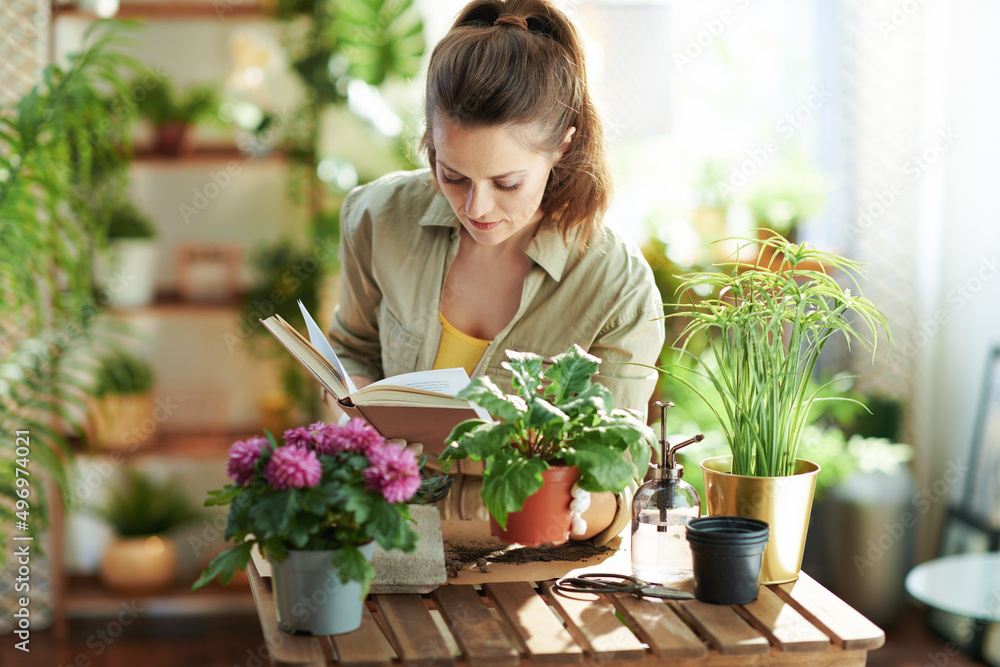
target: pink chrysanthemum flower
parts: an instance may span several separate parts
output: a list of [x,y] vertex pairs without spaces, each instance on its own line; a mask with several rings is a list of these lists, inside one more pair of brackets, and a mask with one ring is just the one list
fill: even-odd
[[295,488],[310,488],[318,484],[321,478],[322,469],[316,453],[304,447],[287,445],[274,451],[265,469],[264,474],[266,480],[274,489],[285,490]]
[[363,419],[353,418],[345,425],[340,427],[340,437],[343,442],[344,451],[355,453],[366,453],[370,450],[378,447],[385,442],[384,437]]
[[342,452],[348,451],[348,444],[342,436],[342,427],[332,424],[322,424],[322,428],[318,429],[315,435],[315,451],[321,455],[330,455]]
[[367,453],[371,466],[363,472],[366,483],[366,488],[371,491],[378,491],[390,503],[404,502],[410,499],[420,487],[421,482],[417,460],[412,451],[406,449],[401,445],[370,446]]
[[253,477],[254,467],[261,454],[263,447],[267,444],[267,440],[261,437],[253,437],[243,441],[237,441],[232,444],[229,450],[229,458],[227,464],[227,475],[238,484],[245,485],[249,483]]
[[293,446],[304,447],[310,449],[314,447],[316,443],[316,436],[312,424],[308,427],[298,427],[284,431],[283,436],[286,445]]

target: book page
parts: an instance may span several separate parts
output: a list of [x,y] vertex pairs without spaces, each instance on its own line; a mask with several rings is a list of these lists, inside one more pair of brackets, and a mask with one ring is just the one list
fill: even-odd
[[340,374],[325,357],[307,340],[278,315],[272,315],[261,322],[289,352],[329,391],[339,399],[347,396],[346,386]]
[[454,368],[450,369],[439,369],[427,371],[420,371],[398,375],[378,381],[360,390],[356,394],[368,394],[380,387],[405,387],[422,391],[453,396],[470,383],[470,379],[464,368]]
[[353,394],[357,389],[349,375],[333,349],[325,334],[300,300],[297,301],[306,324],[310,342],[330,363],[338,372],[343,379],[349,394]]
[[471,382],[465,368],[452,368],[408,373],[384,379],[362,388],[351,395],[356,404],[379,405],[417,405],[473,409],[481,420],[492,422],[492,418],[486,410],[465,400],[454,399],[455,395]]

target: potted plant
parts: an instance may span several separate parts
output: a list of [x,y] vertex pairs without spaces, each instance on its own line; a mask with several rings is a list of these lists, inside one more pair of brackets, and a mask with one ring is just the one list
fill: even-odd
[[168,585],[176,579],[178,556],[176,547],[169,534],[173,530],[198,518],[200,514],[174,481],[157,482],[147,473],[133,467],[122,468],[123,482],[111,489],[106,503],[93,511],[113,527],[116,536],[106,548],[100,562],[99,571],[102,581],[111,588],[119,590],[152,589]]
[[[696,360],[710,389],[693,383],[677,364],[669,371],[711,405],[723,429],[732,455],[703,461],[707,508],[709,515],[737,515],[764,520],[771,525],[771,538],[764,556],[762,582],[773,584],[798,577],[818,466],[797,456],[802,430],[823,387],[810,389],[810,379],[821,351],[830,338],[838,334],[875,352],[878,329],[889,330],[884,315],[867,299],[841,287],[828,272],[842,271],[857,288],[858,264],[840,256],[775,236],[761,242],[784,259],[781,263],[739,263],[739,251],[728,272],[706,272],[686,275],[679,292],[711,293],[668,316],[689,320],[679,339],[682,354],[693,335],[708,339],[708,350]],[[740,250],[752,248],[755,242],[743,238]],[[802,269],[807,262],[820,270]],[[860,333],[856,323],[869,331]]]
[[122,201],[111,210],[107,236],[107,249],[95,264],[94,281],[95,287],[104,290],[104,300],[110,305],[120,307],[134,307],[145,306],[151,301],[155,286],[157,250],[156,231],[149,217],[129,201]]
[[285,431],[280,447],[272,434],[233,443],[226,472],[233,481],[221,490],[211,491],[205,505],[230,505],[225,537],[237,543],[214,558],[193,586],[197,589],[218,576],[225,585],[238,569],[245,569],[255,543],[273,566],[273,584],[277,617],[284,630],[322,635],[349,632],[360,627],[362,601],[376,573],[370,561],[375,542],[385,549],[415,550],[417,536],[412,529],[408,501],[422,485],[415,453],[399,444],[390,444],[364,421],[356,419],[343,426],[318,423]]
[[192,86],[182,93],[177,92],[169,78],[162,76],[149,82],[147,77],[135,84],[135,89],[144,91],[145,95],[139,100],[137,106],[139,115],[150,121],[155,130],[154,151],[160,155],[177,156],[190,153],[192,149],[190,129],[198,121],[211,115],[218,105],[219,99],[214,87],[207,85]]
[[154,379],[149,365],[139,357],[124,349],[100,356],[93,402],[90,412],[93,428],[93,440],[96,445],[107,449],[126,450],[134,449],[148,442],[155,433],[156,423],[151,416],[154,408],[152,390]]
[[491,531],[503,541],[531,546],[565,543],[569,536],[573,512],[570,508],[574,488],[587,492],[621,492],[630,481],[644,477],[656,439],[651,430],[634,414],[614,407],[613,395],[604,386],[591,382],[591,376],[598,371],[600,360],[574,344],[567,352],[552,359],[548,367],[542,357],[529,353],[508,351],[503,367],[512,373],[513,395],[506,395],[487,377],[476,378],[457,395],[485,408],[496,421],[468,420],[457,425],[448,438],[449,445],[438,459],[445,472],[455,460],[465,459],[484,462],[482,498],[491,516]]

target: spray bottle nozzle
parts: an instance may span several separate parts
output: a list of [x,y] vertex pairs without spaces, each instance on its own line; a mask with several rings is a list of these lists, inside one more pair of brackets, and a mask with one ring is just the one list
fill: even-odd
[[677,445],[671,446],[666,437],[666,416],[667,408],[674,407],[674,403],[667,401],[658,401],[653,404],[661,410],[660,464],[655,473],[657,477],[667,477],[678,478],[683,474],[682,469],[676,462],[676,452],[685,446],[702,441],[705,437],[700,433]]

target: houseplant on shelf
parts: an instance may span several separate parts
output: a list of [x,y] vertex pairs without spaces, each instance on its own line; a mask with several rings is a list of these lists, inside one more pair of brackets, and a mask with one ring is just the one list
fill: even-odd
[[95,263],[94,284],[96,288],[104,290],[105,301],[110,305],[120,307],[135,307],[147,305],[151,301],[155,286],[157,250],[155,229],[149,217],[128,201],[121,201],[111,210],[107,236],[107,249]]
[[511,372],[515,395],[506,395],[487,377],[476,378],[457,395],[485,408],[496,421],[468,420],[457,425],[448,438],[449,445],[438,459],[446,472],[454,460],[466,459],[484,462],[482,498],[491,516],[491,531],[503,541],[531,546],[548,543],[561,544],[568,540],[574,512],[583,512],[584,499],[571,510],[571,494],[580,492],[620,492],[633,480],[644,477],[656,437],[640,419],[626,410],[615,409],[612,395],[606,387],[590,382],[601,361],[576,345],[553,359],[546,369],[543,358],[531,353],[508,351],[503,367]]
[[153,374],[148,364],[133,353],[123,350],[117,350],[100,357],[93,403],[90,413],[93,429],[93,441],[95,445],[108,449],[131,450],[146,444],[155,433],[155,421],[151,417],[153,410]]
[[[856,288],[860,265],[840,256],[775,236],[761,242],[783,261],[749,264],[738,261],[740,252],[753,252],[754,243],[744,238],[729,271],[687,274],[679,290],[712,294],[669,315],[689,321],[680,337],[682,355],[692,337],[708,333],[708,350],[696,360],[708,387],[693,383],[678,363],[669,372],[711,404],[725,434],[732,455],[704,460],[706,504],[709,515],[738,515],[768,521],[772,530],[762,569],[762,581],[768,584],[794,580],[798,576],[818,468],[816,464],[796,457],[801,435],[812,407],[824,389],[809,385],[820,351],[835,334],[875,352],[879,328],[888,333],[886,318],[869,300],[841,287],[829,272],[842,271]],[[868,331],[858,332],[855,321]],[[819,270],[804,268],[807,262]]]
[[113,527],[116,536],[106,548],[100,562],[99,572],[105,585],[118,590],[153,589],[169,585],[176,578],[178,557],[176,547],[168,533],[198,518],[200,514],[173,479],[158,483],[147,473],[133,467],[124,467],[122,471],[122,483],[111,489],[105,504],[94,509],[95,513]]
[[412,451],[399,444],[390,444],[362,420],[356,419],[342,426],[317,423],[285,431],[280,447],[272,434],[236,442],[230,447],[227,473],[233,481],[221,490],[211,491],[205,505],[230,505],[225,537],[237,544],[214,558],[193,586],[199,588],[218,576],[225,585],[238,569],[246,569],[254,544],[273,565],[273,584],[278,622],[286,629],[319,635],[349,632],[360,626],[362,602],[376,573],[369,561],[376,541],[382,548],[412,552],[417,542],[407,503],[421,485],[417,459]]
[[169,78],[162,76],[156,77],[150,82],[151,75],[135,83],[134,88],[144,90],[145,94],[138,102],[137,107],[140,116],[147,119],[155,129],[154,152],[160,155],[178,156],[192,151],[191,128],[197,122],[210,116],[219,105],[219,98],[214,87],[207,85],[192,86],[182,93],[178,92]]

